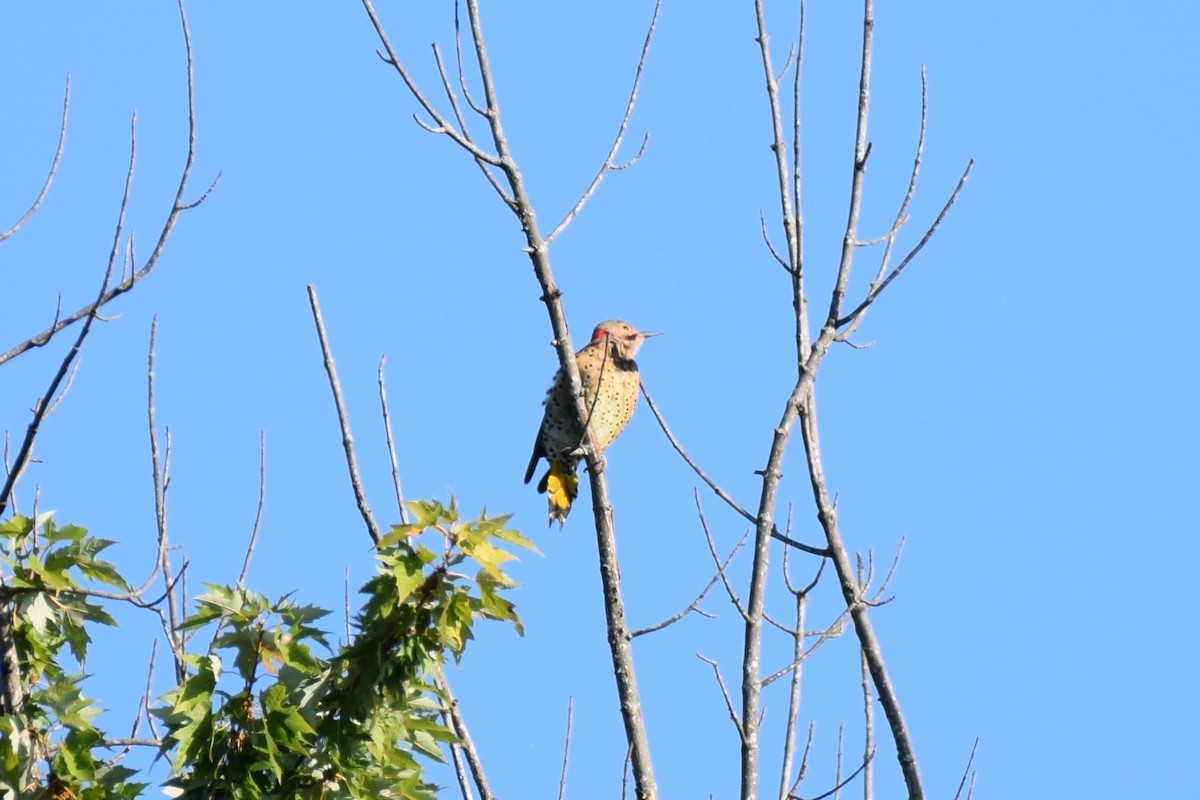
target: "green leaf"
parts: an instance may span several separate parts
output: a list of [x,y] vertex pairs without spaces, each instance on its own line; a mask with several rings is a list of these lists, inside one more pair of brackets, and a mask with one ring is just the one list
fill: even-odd
[[34,529],[44,529],[44,533],[48,538],[54,534],[52,518],[55,512],[54,510],[49,510],[38,514],[34,521]]
[[392,573],[395,590],[397,595],[395,602],[399,604],[404,602],[423,584],[425,577],[419,558],[412,558],[397,564]]
[[48,626],[57,622],[58,618],[58,611],[49,601],[45,593],[39,592],[32,596],[31,600],[22,609],[22,619],[30,624],[39,635],[45,635]]
[[[542,555],[533,541],[523,535],[518,531],[514,529],[503,529],[496,531],[493,535],[498,539],[523,548],[539,555]],[[503,519],[507,520],[508,516]]]
[[16,515],[6,520],[0,521],[0,535],[18,538],[27,536],[33,532],[33,520],[28,517],[21,515]]
[[45,535],[48,542],[71,541],[75,541],[83,539],[88,534],[86,529],[76,525],[69,524],[59,528],[46,530]]

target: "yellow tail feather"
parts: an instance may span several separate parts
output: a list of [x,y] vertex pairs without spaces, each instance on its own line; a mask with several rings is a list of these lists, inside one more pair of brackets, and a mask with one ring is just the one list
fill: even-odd
[[548,501],[548,514],[550,523],[557,521],[561,528],[569,513],[573,502],[578,495],[578,478],[573,470],[568,470],[560,460],[554,458],[550,465],[550,469],[544,480]]

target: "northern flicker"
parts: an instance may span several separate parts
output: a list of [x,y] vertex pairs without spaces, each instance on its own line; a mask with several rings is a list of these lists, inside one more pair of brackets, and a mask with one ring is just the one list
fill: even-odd
[[[653,332],[640,332],[623,320],[608,320],[596,325],[589,343],[575,355],[584,393],[592,441],[598,452],[603,452],[627,426],[637,402],[640,382],[635,355],[646,338],[658,334]],[[582,455],[582,433],[577,425],[575,405],[565,373],[560,368],[545,399],[545,411],[524,480],[528,484],[540,459],[545,458],[550,468],[538,483],[537,491],[548,495],[549,521],[563,524],[577,495],[578,485],[577,468]]]

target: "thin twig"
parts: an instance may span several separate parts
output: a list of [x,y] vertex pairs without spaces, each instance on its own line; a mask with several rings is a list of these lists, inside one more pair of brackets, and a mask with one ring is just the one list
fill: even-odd
[[[244,588],[250,565],[259,533],[265,501],[266,482],[265,461],[265,431],[261,431],[260,436],[260,471],[259,494],[257,509],[254,521],[244,557],[242,568],[236,584],[239,588]],[[222,616],[218,621],[211,637],[207,652],[211,654],[215,651],[217,643],[228,624],[230,617]]]
[[802,669],[804,653],[803,648],[804,640],[803,631],[808,599],[808,592],[793,592],[796,603],[796,628],[797,634],[793,639],[793,655],[794,665],[790,672],[792,676],[789,689],[783,746],[783,759],[781,768],[780,799],[786,800],[795,752],[795,740],[801,699]]
[[567,778],[573,723],[573,696],[569,696],[568,701],[566,728],[564,740],[564,749],[558,795],[558,800],[565,800]]
[[[64,357],[46,392],[34,405],[32,418],[12,466],[0,491],[0,516],[4,513],[17,483],[32,458],[33,446],[43,420],[52,406],[54,398],[80,352],[84,342],[90,332],[96,315],[94,310],[88,316],[72,347]],[[103,278],[99,293],[102,298],[107,289],[112,275],[111,260]],[[125,194],[118,217],[118,235],[127,205],[128,193]],[[131,180],[133,161],[132,156],[127,181]]]
[[896,267],[888,275],[885,279],[872,289],[859,305],[852,311],[843,317],[838,318],[834,324],[840,328],[852,322],[870,306],[895,278],[906,268],[932,237],[956,202],[969,177],[975,163],[974,159],[970,159],[955,188],[939,213],[920,240]]
[[[128,755],[132,748],[133,744],[141,741],[141,737],[138,736],[144,715],[154,736],[154,740],[160,740],[153,722],[153,718],[149,711],[152,700],[152,682],[156,656],[157,640],[153,640],[148,666],[145,689],[143,695],[138,702],[138,707],[128,737],[123,741],[127,742],[122,751],[109,759],[109,763],[117,763]],[[108,740],[108,746],[114,746],[118,740]]]
[[[746,612],[728,579],[717,551],[715,541],[709,529],[700,501],[698,491],[694,489],[694,499],[697,509],[698,515],[711,557],[729,598],[731,602],[744,620],[746,616]],[[740,541],[745,542],[749,534],[744,534]],[[738,548],[742,547],[739,542]]]
[[329,346],[316,292],[315,286],[310,284],[307,288],[308,295],[325,367],[334,400],[342,436],[342,441],[351,483],[357,505],[372,540],[377,545],[381,538],[380,530],[372,514],[367,502],[359,473],[349,421],[334,361]]
[[152,480],[155,502],[155,516],[157,539],[158,570],[163,576],[166,587],[164,595],[167,605],[166,615],[159,611],[166,637],[171,648],[177,683],[182,684],[186,679],[186,665],[184,661],[184,639],[179,626],[181,622],[176,592],[176,580],[173,576],[169,555],[169,542],[167,522],[167,494],[169,486],[170,437],[169,429],[165,432],[166,442],[166,451],[160,467],[160,456],[154,395],[155,377],[155,348],[157,328],[157,317],[152,318],[148,349],[147,374],[147,414],[152,472]]
[[[756,523],[756,517],[744,508],[706,474],[682,447],[669,428],[645,386],[643,379],[640,384],[641,393],[671,445],[685,462],[718,497],[749,522]],[[787,545],[814,555],[827,556],[827,550],[802,543],[779,532],[776,528],[772,527],[770,536]]]
[[867,140],[867,130],[870,100],[870,84],[873,50],[874,0],[864,0],[863,31],[855,140],[848,212],[834,287],[830,294],[830,303],[827,315],[827,325],[838,319],[847,290],[858,237],[857,233],[862,202],[866,167],[871,145]]
[[545,241],[548,245],[571,223],[594,193],[604,177],[609,171],[625,169],[641,158],[648,141],[648,134],[643,140],[636,155],[630,161],[620,165],[614,164],[614,159],[622,143],[635,107],[645,64],[661,7],[661,0],[656,0],[651,21],[648,27],[635,71],[635,75],[623,117],[614,140],[604,161],[597,173],[580,198],[565,216],[545,237]]
[[51,327],[0,354],[0,365],[18,356],[32,348],[44,345],[58,332],[81,319],[90,318],[100,308],[117,297],[129,291],[149,274],[157,264],[165,249],[166,244],[181,214],[196,207],[205,200],[215,188],[220,178],[219,173],[204,193],[195,202],[185,203],[184,198],[195,159],[196,145],[196,127],[192,47],[189,28],[183,6],[183,0],[179,0],[178,6],[186,54],[188,125],[188,147],[176,194],[169,213],[160,231],[155,246],[143,266],[129,277],[106,291],[96,300],[66,317],[56,319]]
[[[64,400],[72,387],[82,361],[82,358],[77,358],[72,365],[69,373],[61,390],[52,401],[45,414],[45,418],[49,418]],[[98,314],[97,319],[103,320]]]
[[460,710],[458,702],[451,689],[443,669],[439,665],[436,669],[435,680],[439,690],[445,697],[443,707],[448,713],[451,724],[451,730],[458,738],[472,775],[473,781],[480,795],[480,800],[495,800],[484,773],[482,763]]
[[786,271],[792,273],[792,267],[778,252],[775,248],[772,242],[766,224],[765,215],[760,209],[760,225],[762,238],[769,251],[778,264]]
[[[156,661],[157,639],[153,639],[147,674],[146,684],[142,700],[142,705],[148,726],[155,740],[161,738],[150,709],[153,697],[152,691],[153,687],[153,674]],[[137,729],[136,725],[131,735],[136,735]]]
[[266,484],[266,470],[265,431],[260,431],[260,470],[259,493],[256,514],[247,546],[242,567],[237,583],[238,587],[244,587],[253,554],[259,534],[265,502]]
[[789,789],[787,797],[789,798],[796,794],[799,786],[807,774],[808,762],[815,735],[815,719],[809,725],[805,746],[802,753],[801,762],[797,773],[797,777]]
[[[796,46],[796,62],[793,83],[792,112],[792,195],[791,199],[792,229],[795,239],[792,251],[796,260],[792,265],[794,300],[804,303],[803,278],[803,243],[804,239],[802,177],[801,94],[806,18],[806,0],[800,0],[798,12],[798,26]],[[802,309],[797,315],[800,338],[799,344],[802,352],[806,349],[808,342],[807,315]]]
[[814,398],[810,392],[800,404],[801,429],[809,465],[810,480],[820,523],[825,531],[845,603],[850,612],[863,654],[867,661],[879,700],[884,709],[897,751],[897,755],[910,797],[914,800],[920,800],[924,795],[911,737],[901,711],[898,696],[887,672],[880,644],[876,636],[868,612],[869,606],[864,602],[838,525],[835,505],[829,497],[821,456]]
[[970,753],[963,775],[953,800],[959,800],[969,775],[971,776],[972,788],[973,790],[974,778],[971,769],[978,746],[980,738],[976,737],[972,747]]
[[434,126],[421,125],[431,132],[445,135],[476,158],[494,166],[501,166],[501,158],[482,150],[451,124],[424,95],[399,58],[386,34],[385,30],[370,0],[362,0],[364,8],[387,54],[383,61],[394,68],[410,92],[426,112],[435,122]]
[[628,786],[633,748],[631,743],[627,748],[622,767],[622,781],[620,797],[623,800],[628,796]]
[[35,214],[46,197],[55,176],[64,151],[70,101],[70,73],[67,73],[60,128],[57,146],[49,171],[40,190],[29,208],[21,218],[6,231],[0,233],[0,243],[13,235]]
[[[454,771],[462,800],[474,800],[474,793],[471,789],[461,745],[457,742],[452,742],[448,745],[454,767]],[[443,724],[448,728],[452,726],[448,711],[443,707],[441,714]]]
[[464,97],[471,109],[481,116],[487,117],[487,111],[479,106],[472,98],[467,85],[462,55],[459,9],[459,1],[455,0],[455,9],[454,22],[456,59],[459,82]]
[[129,749],[134,746],[160,748],[163,743],[160,739],[148,738],[121,737],[121,738],[108,739],[104,740],[103,746],[111,748],[122,747]]
[[[819,795],[809,798],[803,798],[798,795],[792,794],[787,795],[789,800],[824,800],[829,797],[836,795],[866,768],[869,763],[873,760],[874,752],[872,752],[864,760],[857,769],[843,780],[839,780],[837,784],[829,790]],[[840,759],[841,754],[840,745],[841,736],[839,732],[839,753],[838,774],[840,775],[841,764]]]
[[818,637],[816,642],[803,651],[798,660],[795,659],[791,662],[762,680],[763,687],[767,686],[785,676],[805,661],[819,648],[827,642],[840,637],[844,630],[844,620],[848,613],[848,609],[844,609],[829,627],[823,630],[814,632],[803,632],[803,637],[808,638],[814,635]]
[[714,615],[699,608],[700,604],[718,580],[723,580],[727,567],[748,539],[744,534],[742,538],[733,548],[723,563],[719,564],[716,572],[697,596],[688,606],[670,617],[652,626],[635,630],[630,633],[631,638],[661,630],[682,619],[693,612],[712,619]]
[[875,753],[874,732],[874,710],[870,672],[866,656],[860,653],[861,687],[863,695],[864,729],[864,749],[863,778],[864,800],[872,800],[873,792],[873,774],[871,754]]
[[[461,110],[445,69],[439,47],[435,41],[432,45],[436,65],[446,94],[463,136],[468,141],[473,141],[465,118]],[[496,177],[489,168],[489,164],[478,156],[473,159],[489,183],[506,204],[511,203],[511,199],[506,193]],[[457,27],[457,4],[456,6],[456,29]]]
[[725,702],[730,718],[734,725],[738,733],[739,738],[744,742],[745,740],[745,734],[743,723],[735,709],[732,699],[724,682],[717,662],[702,655],[697,653],[698,658],[711,666]]
[[408,520],[398,467],[398,463],[386,392],[385,377],[385,370],[386,356],[382,356],[380,361],[377,375],[382,416],[384,425],[387,448],[389,456],[399,517],[401,524],[407,524]]

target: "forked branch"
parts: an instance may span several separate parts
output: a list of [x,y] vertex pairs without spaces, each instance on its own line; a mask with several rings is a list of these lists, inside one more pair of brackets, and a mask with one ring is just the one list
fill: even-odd
[[[923,89],[921,128],[912,174],[892,228],[880,240],[888,243],[879,272],[864,298],[848,315],[843,311],[856,250],[863,245],[858,230],[871,145],[867,137],[874,31],[874,0],[863,1],[861,57],[849,199],[841,249],[827,313],[816,338],[810,341],[806,298],[803,290],[800,239],[800,74],[802,49],[798,48],[793,98],[792,165],[788,164],[778,86],[780,75],[773,70],[762,0],[754,0],[758,37],[774,136],[772,146],[779,183],[779,199],[788,250],[786,256],[769,245],[772,256],[791,272],[796,324],[797,379],[774,431],[763,476],[763,487],[757,514],[744,652],[742,720],[745,729],[742,750],[742,799],[749,800],[757,796],[757,724],[759,711],[761,635],[769,542],[784,452],[796,421],[800,422],[814,500],[845,602],[853,622],[866,665],[891,729],[910,800],[924,797],[913,747],[868,614],[871,603],[865,599],[837,522],[836,507],[830,496],[821,462],[813,384],[818,370],[832,343],[846,340],[869,305],[911,263],[948,213],[971,170],[969,164],[953,194],[923,238],[897,266],[884,275],[894,242],[904,224],[915,187],[924,144],[925,102]],[[802,5],[800,25],[802,43],[804,20]]]
[[43,346],[58,332],[80,320],[89,317],[109,302],[132,289],[150,273],[159,262],[173,229],[183,213],[200,205],[214,189],[220,178],[220,173],[196,201],[186,202],[185,198],[196,155],[196,125],[193,56],[190,32],[182,0],[177,0],[186,54],[186,75],[188,118],[188,145],[178,186],[170,210],[157,238],[154,248],[143,265],[115,284],[107,288],[97,299],[65,317],[56,314],[55,320],[49,328],[0,354],[0,365],[33,348]]
[[644,136],[641,145],[633,158],[624,163],[618,164],[614,160],[626,134],[636,103],[643,73],[661,7],[661,0],[656,0],[651,21],[647,30],[636,69],[632,87],[627,102],[625,111],[612,145],[599,170],[583,194],[572,208],[545,238],[547,243],[552,242],[570,223],[578,214],[597,189],[607,172],[629,168],[643,156],[648,142],[648,134]]

